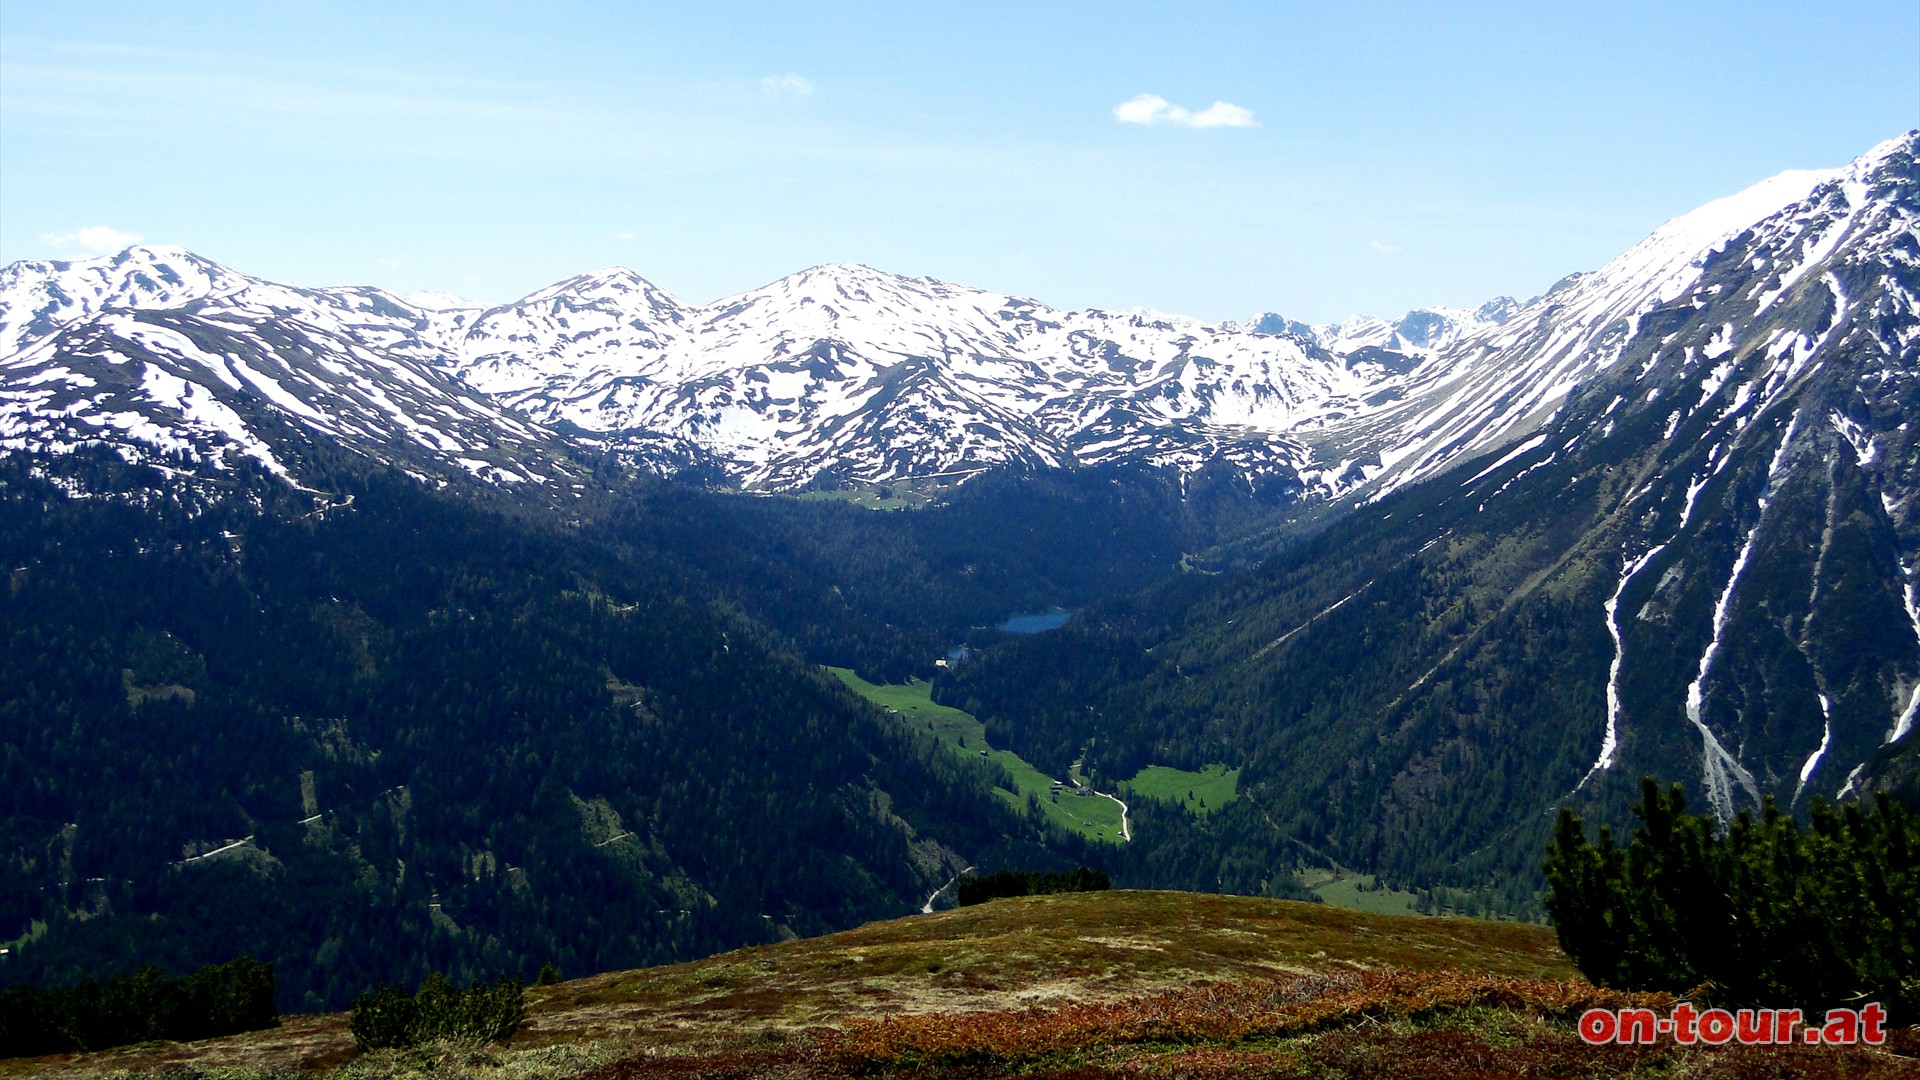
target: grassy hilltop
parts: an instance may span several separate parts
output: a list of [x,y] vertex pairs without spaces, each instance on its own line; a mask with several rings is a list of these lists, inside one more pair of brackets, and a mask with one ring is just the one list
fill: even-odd
[[504,1047],[450,1044],[356,1056],[343,1014],[288,1017],[278,1029],[189,1044],[160,1044],[71,1057],[0,1061],[0,1078],[108,1076],[125,1072],[247,1080],[307,1075],[352,1078],[420,1076],[536,1077],[965,1076],[1291,1076],[1914,1075],[1920,1063],[1881,1051],[1585,1047],[1574,1035],[1570,1019],[1591,1004],[1619,1005],[1630,996],[1594,989],[1578,979],[1546,928],[1524,924],[1386,915],[1288,901],[1165,892],[1118,891],[1023,898],[881,922],[832,935],[740,950],[691,963],[605,974],[527,990],[527,1022]]

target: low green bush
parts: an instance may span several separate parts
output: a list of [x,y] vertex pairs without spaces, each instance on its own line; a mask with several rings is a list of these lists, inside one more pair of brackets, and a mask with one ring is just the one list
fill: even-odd
[[362,995],[353,1005],[348,1022],[360,1050],[414,1046],[440,1037],[502,1041],[516,1032],[524,1014],[522,982],[516,977],[504,976],[492,983],[477,983],[462,989],[454,988],[441,974],[430,974],[412,996],[396,987],[384,987]]
[[963,879],[958,885],[958,901],[961,906],[968,906],[999,898],[1073,892],[1103,891],[1111,888],[1110,879],[1104,871],[1083,866],[1067,873],[1042,873],[1005,870],[981,877]]

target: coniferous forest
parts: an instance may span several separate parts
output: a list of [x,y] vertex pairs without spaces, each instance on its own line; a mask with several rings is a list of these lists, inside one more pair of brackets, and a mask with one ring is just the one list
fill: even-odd
[[5,630],[0,778],[0,920],[22,937],[0,971],[9,982],[60,983],[154,963],[176,972],[240,954],[275,962],[283,1008],[338,1006],[380,982],[415,983],[431,968],[463,980],[552,964],[577,972],[665,961],[896,913],[925,880],[949,873],[954,850],[1026,852],[1037,832],[985,794],[995,778],[894,728],[714,592],[693,592],[654,554],[429,495],[409,481],[374,477],[340,497],[340,511],[293,513],[265,480],[205,501],[128,503],[73,500],[16,470],[7,478]]
[[[903,681],[1012,611],[1147,584],[1208,537],[1192,502],[1151,474],[1006,478],[968,490],[969,505],[880,514],[837,503],[716,496],[644,482],[570,516],[431,491],[394,474],[341,472],[337,490],[319,499],[258,473],[189,486],[106,455],[81,456],[46,470],[8,459],[0,497],[6,567],[0,707],[0,922],[11,941],[0,981],[58,986],[156,964],[175,975],[243,955],[275,964],[282,1009],[339,1008],[378,984],[416,985],[431,970],[463,983],[552,966],[571,974],[663,962],[907,912],[968,863],[1060,870],[1108,856],[994,797],[997,767],[953,755],[859,700],[815,665],[828,660]],[[1141,871],[1211,885],[1205,867]],[[61,483],[120,493],[118,498],[69,498]]]
[[[243,469],[214,474],[127,465],[109,452],[0,462],[0,629],[0,948],[0,983],[63,987],[155,966],[172,977],[244,956],[273,966],[282,1010],[342,1008],[376,986],[416,987],[434,971],[461,985],[667,962],[916,911],[967,867],[1049,875],[1088,866],[1115,884],[1304,898],[1303,867],[1365,872],[1438,910],[1539,918],[1551,817],[1521,810],[1557,799],[1623,829],[1632,792],[1619,774],[1567,791],[1586,764],[1608,643],[1592,618],[1607,584],[1553,545],[1591,493],[1548,488],[1458,526],[1458,497],[1415,489],[1322,529],[1281,533],[1285,499],[1136,468],[989,474],[916,511],[867,510],[844,500],[710,493],[605,467],[599,493],[556,506],[341,464],[315,446],[303,467],[326,478],[323,492]],[[977,715],[991,740],[1055,777],[1077,772],[1102,791],[1150,766],[1239,768],[1238,797],[1208,811],[1134,796],[1129,843],[1096,842],[1052,826],[1001,770],[864,701],[823,670],[830,663],[886,684],[931,678],[933,699]],[[1072,608],[1064,628],[1027,637],[994,629],[1010,613]],[[1897,745],[1875,767],[1898,793],[1912,763]],[[1517,601],[1500,590],[1551,570],[1559,582]],[[1453,522],[1457,539],[1432,557],[1427,536]]]

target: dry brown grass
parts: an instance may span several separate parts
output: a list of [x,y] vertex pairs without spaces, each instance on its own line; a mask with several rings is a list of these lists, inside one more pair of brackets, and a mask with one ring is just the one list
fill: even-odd
[[1894,1076],[1906,1067],[1885,1053],[1676,1054],[1675,1048],[1590,1048],[1579,1042],[1565,1018],[1601,993],[1579,982],[1546,927],[1374,914],[1329,907],[1240,897],[1119,891],[1027,898],[873,924],[826,937],[747,949],[685,964],[608,974],[528,990],[526,1023],[508,1046],[443,1045],[356,1057],[343,1014],[290,1017],[278,1029],[189,1044],[164,1044],[58,1058],[0,1061],[0,1078],[139,1075],[236,1080],[324,1076],[331,1080],[528,1080],[563,1077],[973,1077],[1020,1075],[1071,1077],[1404,1076]]

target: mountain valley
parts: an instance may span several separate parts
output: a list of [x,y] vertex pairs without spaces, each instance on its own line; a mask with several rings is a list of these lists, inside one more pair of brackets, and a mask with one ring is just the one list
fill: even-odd
[[[1102,866],[1119,884],[1305,899],[1308,869],[1417,896],[1424,908],[1537,919],[1540,857],[1560,805],[1619,824],[1643,774],[1681,782],[1718,816],[1889,792],[1919,802],[1920,628],[1920,133],[1907,133],[1838,170],[1785,174],[1671,221],[1615,260],[1532,299],[1311,327],[1271,312],[1219,326],[1154,312],[1058,311],[1037,301],[853,265],[825,265],[705,306],[686,304],[624,269],[585,274],[497,307],[424,306],[378,289],[276,285],[170,247],[0,268],[0,686],[0,982],[67,982],[150,958],[183,969],[245,951],[277,963],[284,1008],[338,1009],[367,987],[444,970],[468,979],[555,963],[569,975],[682,960],[908,913],[965,868]],[[1152,767],[1238,777],[1229,802],[1132,800],[1125,843],[1064,831],[1021,798],[1002,761],[1109,792]],[[849,691],[828,665],[877,685],[926,680],[930,704],[964,710],[1003,759],[952,746]],[[1040,634],[996,630],[1011,615],[1059,608],[1073,617]]]

